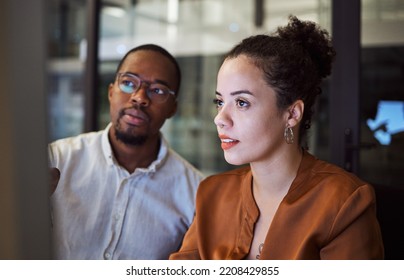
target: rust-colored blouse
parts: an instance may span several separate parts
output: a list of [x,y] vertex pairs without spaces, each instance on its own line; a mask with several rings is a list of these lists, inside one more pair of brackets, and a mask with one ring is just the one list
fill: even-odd
[[[375,211],[375,195],[372,187],[355,176],[336,166],[317,159],[305,151],[298,173],[287,194],[281,202],[268,231],[261,254],[260,259],[337,259],[341,260],[358,259],[383,259],[384,252],[381,234]],[[180,251],[171,255],[169,259],[244,259],[248,254],[253,238],[254,225],[260,215],[252,193],[252,174],[249,166],[228,172],[209,177],[201,183],[197,194],[196,213],[193,223],[184,238]]]

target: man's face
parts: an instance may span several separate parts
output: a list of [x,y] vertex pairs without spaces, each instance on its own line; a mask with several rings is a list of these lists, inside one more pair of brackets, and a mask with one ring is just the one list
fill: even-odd
[[146,140],[155,139],[159,137],[159,132],[166,119],[174,115],[177,107],[177,103],[174,96],[170,95],[167,100],[162,103],[154,102],[147,93],[148,85],[145,83],[162,83],[172,90],[177,92],[176,78],[175,74],[176,70],[172,62],[166,57],[158,52],[147,50],[141,50],[133,53],[128,56],[122,65],[118,73],[127,73],[138,76],[141,80],[145,81],[138,90],[131,94],[123,92],[119,87],[117,80],[109,86],[109,91],[110,113],[112,124],[112,136],[125,143],[131,145],[142,145]]

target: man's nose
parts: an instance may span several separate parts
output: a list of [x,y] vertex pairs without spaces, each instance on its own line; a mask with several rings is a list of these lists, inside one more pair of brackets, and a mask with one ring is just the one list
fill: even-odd
[[145,107],[149,106],[151,101],[147,93],[148,89],[148,85],[142,83],[140,87],[135,91],[131,94],[131,102],[136,103],[143,107]]

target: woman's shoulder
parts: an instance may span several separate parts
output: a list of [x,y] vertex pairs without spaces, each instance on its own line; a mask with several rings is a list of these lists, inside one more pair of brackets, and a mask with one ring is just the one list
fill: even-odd
[[218,183],[222,183],[231,181],[231,182],[235,180],[238,181],[242,179],[251,174],[251,170],[249,165],[245,166],[231,170],[211,175],[206,177],[203,181],[206,184]]
[[219,173],[208,176],[202,181],[200,185],[199,190],[205,192],[219,192],[217,191],[223,192],[230,191],[234,192],[241,188],[244,184],[250,184],[252,176],[250,166],[244,166],[239,168]]
[[302,172],[298,176],[298,180],[302,186],[303,185],[306,190],[313,189],[325,191],[330,195],[345,196],[349,196],[360,189],[368,191],[373,192],[372,186],[354,174],[336,165],[320,159],[308,154],[309,159],[305,163],[307,168],[302,168]]
[[355,188],[360,186],[368,184],[356,175],[334,164],[322,160],[316,159],[316,163],[313,167],[312,171],[312,175],[324,179],[322,180],[327,180],[345,185],[349,185]]

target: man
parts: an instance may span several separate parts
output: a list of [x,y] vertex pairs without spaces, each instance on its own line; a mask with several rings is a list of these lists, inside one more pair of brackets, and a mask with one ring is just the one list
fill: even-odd
[[60,179],[51,199],[54,239],[55,258],[62,259],[167,259],[170,253],[178,250],[184,235],[193,219],[196,190],[203,175],[170,148],[159,130],[166,120],[175,114],[177,107],[177,95],[180,85],[180,69],[175,59],[164,48],[150,44],[137,47],[129,51],[119,63],[114,83],[109,85],[109,97],[111,122],[104,131],[88,133],[54,142],[49,145],[51,167],[55,167],[60,170]]

